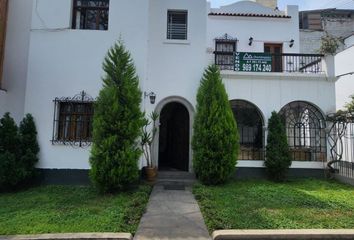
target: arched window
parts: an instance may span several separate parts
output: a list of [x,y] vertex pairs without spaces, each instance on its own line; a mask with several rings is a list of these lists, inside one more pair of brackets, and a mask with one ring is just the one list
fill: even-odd
[[285,125],[288,139],[288,143],[291,149],[292,157],[294,161],[326,161],[326,132],[325,134],[326,122],[324,116],[318,108],[309,103],[301,101],[297,101],[288,104],[281,109],[280,114]]
[[253,104],[249,102],[242,100],[231,100],[231,105],[237,124],[240,137],[240,152],[238,158],[240,160],[264,160],[264,134],[263,129],[264,123],[262,115],[259,109]]

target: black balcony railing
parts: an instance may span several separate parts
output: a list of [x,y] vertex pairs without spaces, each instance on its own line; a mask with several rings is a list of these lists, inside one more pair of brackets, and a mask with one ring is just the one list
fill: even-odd
[[[271,68],[264,68],[269,72],[276,72],[299,73],[323,73],[322,64],[322,60],[325,55],[317,54],[304,54],[285,53],[281,54],[269,54],[272,60],[270,64],[271,64]],[[231,70],[235,71],[235,53],[227,52],[215,51],[215,64],[219,66],[221,70]],[[253,72],[251,67],[247,69],[251,70],[248,72]]]

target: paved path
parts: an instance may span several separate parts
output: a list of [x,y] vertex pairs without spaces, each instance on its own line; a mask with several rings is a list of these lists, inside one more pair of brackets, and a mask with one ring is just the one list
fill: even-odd
[[190,189],[186,187],[186,190],[165,190],[163,186],[154,186],[149,202],[147,210],[141,221],[136,235],[134,239],[137,240],[148,240],[152,239],[157,240],[177,240],[181,239],[188,240],[209,240],[210,238],[198,205]]

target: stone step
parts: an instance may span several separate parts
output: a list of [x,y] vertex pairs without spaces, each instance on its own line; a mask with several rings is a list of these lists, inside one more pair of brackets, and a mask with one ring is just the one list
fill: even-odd
[[156,186],[180,186],[191,187],[198,181],[194,180],[180,180],[172,179],[170,180],[157,180],[155,183]]
[[194,173],[185,172],[179,171],[159,171],[158,174],[155,184],[155,185],[160,186],[168,186],[177,187],[182,186],[189,187],[193,186],[196,182],[197,181]]
[[185,172],[175,171],[159,171],[158,174],[158,180],[169,180],[173,179],[178,180],[195,180],[196,178],[194,173]]

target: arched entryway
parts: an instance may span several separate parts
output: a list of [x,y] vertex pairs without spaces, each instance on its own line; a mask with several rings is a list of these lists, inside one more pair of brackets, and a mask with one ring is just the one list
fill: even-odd
[[158,152],[158,162],[159,170],[176,171],[189,171],[190,153],[190,115],[188,110],[182,103],[176,102],[171,102],[164,105],[160,113],[160,118]]
[[322,112],[318,107],[311,103],[303,101],[295,101],[288,104],[281,109],[280,113],[283,122],[285,126],[288,139],[288,143],[291,150],[292,158],[295,161],[320,161],[325,162],[327,158],[326,126],[326,121]]
[[240,140],[240,149],[238,159],[241,160],[264,160],[265,156],[264,145],[264,119],[262,114],[258,107],[252,103],[244,100],[234,100],[230,101],[232,109],[235,119],[237,123]]

